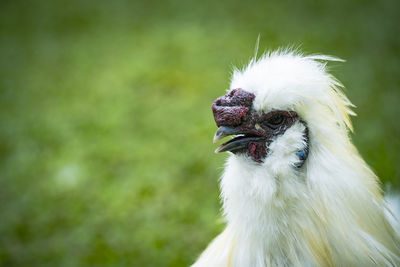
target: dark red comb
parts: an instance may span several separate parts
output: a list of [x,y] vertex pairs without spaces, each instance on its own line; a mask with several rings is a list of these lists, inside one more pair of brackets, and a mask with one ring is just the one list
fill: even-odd
[[248,117],[255,95],[238,88],[239,89],[234,89],[225,95],[220,97],[215,100],[212,106],[212,109],[214,116],[215,121],[218,127],[223,126],[237,126],[241,124]]

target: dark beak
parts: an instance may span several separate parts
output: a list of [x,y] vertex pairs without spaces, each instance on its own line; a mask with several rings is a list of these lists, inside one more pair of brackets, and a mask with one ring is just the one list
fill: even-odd
[[213,142],[215,143],[220,140],[227,136],[234,135],[240,135],[236,137],[218,147],[215,151],[215,153],[219,153],[229,151],[235,153],[241,152],[247,150],[250,142],[255,141],[259,141],[266,138],[262,136],[258,136],[250,135],[236,128],[227,126],[220,126],[214,136]]
[[232,135],[236,135],[241,134],[239,130],[233,127],[223,126],[220,126],[214,136],[213,141],[214,145],[216,143],[220,140],[227,136]]

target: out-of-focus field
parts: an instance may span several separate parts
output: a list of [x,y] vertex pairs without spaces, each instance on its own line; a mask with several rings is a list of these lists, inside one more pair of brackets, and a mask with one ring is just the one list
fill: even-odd
[[382,179],[396,187],[400,187],[400,119],[400,79],[399,64],[400,54],[399,1],[210,1],[0,1],[0,266],[186,266],[193,262],[206,245],[223,227],[218,200],[218,180],[226,155],[215,155],[212,137],[216,128],[213,121],[210,106],[213,100],[227,89],[233,65],[242,67],[252,57],[257,35],[261,35],[260,51],[289,45],[300,46],[305,53],[327,53],[346,59],[346,64],[332,64],[331,70],[347,87],[346,92],[356,106],[354,141],[364,157]]

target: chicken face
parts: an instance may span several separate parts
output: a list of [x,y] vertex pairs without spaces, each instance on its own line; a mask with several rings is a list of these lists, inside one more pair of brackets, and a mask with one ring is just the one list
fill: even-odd
[[[253,106],[255,95],[240,88],[232,90],[225,95],[216,99],[212,106],[213,113],[216,124],[219,127],[214,137],[214,143],[227,136],[233,135],[236,137],[216,148],[216,153],[229,151],[235,154],[245,154],[249,156],[256,162],[261,163],[268,156],[268,148],[275,138],[280,136],[296,122],[304,123],[294,111],[274,110],[267,113],[256,111]],[[301,164],[296,167],[300,167],[308,155],[308,148],[298,152]],[[308,129],[305,127],[304,137],[308,144]]]

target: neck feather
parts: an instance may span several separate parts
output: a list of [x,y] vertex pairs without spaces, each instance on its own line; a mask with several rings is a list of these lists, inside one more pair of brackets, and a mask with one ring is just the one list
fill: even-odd
[[[376,178],[361,158],[355,152],[350,157],[348,153],[340,157],[324,146],[314,146],[306,164],[301,171],[291,168],[282,168],[267,160],[260,166],[243,157],[231,156],[228,160],[226,169],[221,181],[222,195],[225,216],[228,222],[228,227],[237,240],[235,261],[248,266],[297,265],[319,265],[328,266],[346,264],[370,266],[373,261],[383,266],[398,262],[399,242],[395,237],[392,227],[388,224],[383,212],[384,206]],[[256,262],[264,262],[260,265]]]

